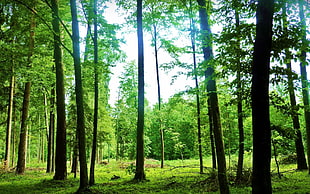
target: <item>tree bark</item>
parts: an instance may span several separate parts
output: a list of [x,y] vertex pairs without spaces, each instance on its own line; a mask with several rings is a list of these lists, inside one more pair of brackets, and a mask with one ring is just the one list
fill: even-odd
[[252,114],[253,136],[253,167],[252,190],[252,194],[262,194],[260,193],[268,194],[272,192],[270,172],[271,150],[271,134],[270,123],[269,100],[269,82],[270,56],[272,40],[272,27],[274,4],[274,0],[259,0],[256,15],[256,36],[254,50],[252,73],[253,74],[252,81],[252,92],[251,96],[252,100]]
[[195,83],[196,95],[196,101],[197,121],[197,125],[198,149],[199,155],[200,169],[200,173],[203,174],[203,159],[202,150],[201,131],[201,121],[200,94],[198,81],[196,55],[196,30],[194,20],[191,15],[192,15],[192,1],[190,1],[190,26],[191,42],[193,62],[193,67]]
[[138,47],[138,119],[137,123],[136,156],[136,171],[135,175],[134,180],[140,181],[145,180],[144,163],[144,54],[143,35],[142,14],[142,0],[137,0],[137,25]]
[[6,170],[9,169],[10,163],[11,142],[12,130],[12,122],[13,104],[14,93],[15,83],[15,79],[13,67],[12,68],[12,73],[10,85],[9,103],[8,108],[7,126],[6,131],[6,143],[5,154],[4,163],[4,167]]
[[94,179],[95,171],[96,152],[97,148],[97,137],[98,117],[98,97],[99,93],[98,86],[98,67],[97,69],[98,63],[98,41],[97,16],[97,0],[94,0],[94,6],[93,4],[94,14],[94,62],[94,77],[95,75],[94,84],[94,91],[95,95],[94,100],[94,113],[93,132],[93,141],[91,159],[90,174],[90,178],[89,185],[91,186],[95,184],[95,177]]
[[208,95],[210,102],[210,112],[212,119],[213,128],[216,148],[217,161],[218,167],[218,179],[220,187],[220,193],[225,194],[230,193],[228,184],[227,180],[226,169],[226,163],[224,147],[222,131],[221,126],[220,111],[219,113],[218,99],[216,85],[214,68],[210,61],[212,60],[213,56],[212,50],[211,31],[208,19],[210,18],[207,12],[206,5],[206,0],[197,0],[199,7],[199,13],[201,29],[202,42],[202,46],[204,57],[204,62],[206,66],[205,76],[207,83],[207,89]]
[[[243,173],[244,150],[244,135],[243,116],[242,96],[242,92],[241,73],[242,69],[239,54],[238,54],[236,58],[237,58],[237,105],[238,123],[239,139],[239,143],[238,162],[237,167],[236,182],[240,181]],[[239,28],[240,24],[240,18],[238,10],[237,9],[239,8],[235,8],[235,13],[236,27],[237,35],[241,34]],[[237,49],[241,49],[240,43],[240,39],[238,36]]]
[[62,61],[62,53],[60,45],[61,41],[60,34],[60,29],[58,15],[58,0],[51,0],[52,10],[52,15],[53,19],[52,24],[54,32],[54,59],[56,70],[56,97],[57,119],[56,144],[55,161],[55,173],[53,179],[56,180],[64,180],[67,178],[67,174],[66,145],[66,122],[65,101],[64,78],[64,69]]
[[208,111],[209,123],[209,127],[210,141],[211,147],[212,163],[212,168],[215,169],[217,168],[217,163],[216,154],[214,138],[213,123],[213,122],[211,114],[210,101],[208,98]]
[[[293,124],[293,127],[296,133],[295,142],[295,146],[297,158],[297,170],[299,170],[308,169],[305,154],[300,127],[299,117],[297,113],[293,112],[291,116]],[[296,105],[296,101],[293,81],[294,81],[292,74],[291,62],[289,61],[286,65],[287,70],[288,74],[287,73],[288,81],[288,90],[289,94],[290,102],[292,109],[297,111],[298,109]],[[288,23],[287,18],[287,5],[284,1],[284,4],[282,8],[283,28],[284,31],[287,31],[287,27]],[[288,59],[289,60],[291,55],[288,48],[285,49],[285,53],[286,59]]]
[[75,91],[76,95],[77,115],[77,130],[79,139],[78,143],[79,147],[80,174],[80,184],[78,192],[82,192],[86,189],[88,185],[87,162],[86,156],[85,133],[85,128],[83,98],[83,92],[82,81],[81,70],[80,57],[79,34],[79,28],[78,24],[77,11],[76,0],[70,0],[70,4],[72,20],[72,32],[73,54],[74,61],[75,77]]
[[46,172],[49,173],[54,172],[54,138],[55,120],[55,116],[54,112],[55,104],[55,92],[54,87],[52,90],[51,88],[50,106],[49,118],[48,135],[48,143],[47,152],[48,150],[47,159],[47,168]]
[[[306,50],[309,46],[306,35],[306,23],[304,13],[304,2],[306,1],[300,0],[299,1],[299,15],[302,28],[302,38],[301,36],[302,45],[300,49],[301,54],[300,58],[301,62],[300,63],[301,81],[302,87],[302,92],[304,108],[304,113],[306,130],[307,138],[307,153],[308,163],[310,160],[310,116],[309,95],[309,90],[308,83],[306,65],[307,67],[307,61],[306,59],[307,55]],[[310,174],[310,167],[308,173]]]
[[[18,151],[18,160],[16,169],[16,173],[19,174],[24,174],[26,165],[26,161],[27,135],[27,125],[29,110],[30,96],[31,86],[31,82],[27,81],[25,85],[23,102],[22,115],[21,128],[20,135],[20,139]],[[34,31],[36,26],[35,21],[34,14],[32,13],[30,20],[30,32],[29,43],[28,62],[28,66],[30,69],[31,65],[31,58],[33,54],[34,46],[34,37],[35,33]]]
[[16,169],[16,173],[19,174],[24,174],[26,165],[26,160],[27,134],[27,124],[29,107],[30,99],[31,82],[27,82],[25,85],[23,103],[22,114],[21,127],[20,136],[20,140],[18,150],[18,160]]
[[162,122],[161,113],[161,95],[159,69],[158,53],[157,38],[158,33],[157,31],[156,24],[153,24],[153,29],[154,35],[153,40],[154,38],[154,53],[155,57],[156,73],[157,87],[158,101],[159,119],[159,127],[161,146],[161,168],[165,167],[164,166],[164,131],[162,127]]

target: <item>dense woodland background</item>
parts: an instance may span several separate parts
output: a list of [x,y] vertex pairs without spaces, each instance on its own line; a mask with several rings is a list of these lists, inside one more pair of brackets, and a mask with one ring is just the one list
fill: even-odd
[[[54,174],[54,180],[65,180],[69,171],[76,173],[79,167],[81,192],[87,187],[94,184],[95,164],[116,159],[117,161],[136,160],[135,180],[143,180],[148,177],[144,172],[144,158],[159,160],[163,169],[166,160],[198,159],[200,166],[200,174],[204,172],[203,158],[212,157],[212,168],[217,169],[221,193],[229,193],[225,168],[235,168],[236,181],[243,179],[244,157],[253,157],[253,193],[271,192],[270,171],[270,159],[284,156],[294,161],[298,170],[309,169],[306,160],[310,154],[309,83],[306,70],[309,62],[309,46],[310,6],[307,0],[267,0],[251,1],[237,0],[213,1],[199,0],[161,1],[83,0],[79,1],[51,0],[0,0],[0,111],[0,159],[5,170],[14,169],[17,174],[24,174],[28,163],[46,163],[46,171]],[[168,85],[180,91],[165,99]],[[153,95],[152,102],[145,98],[145,82],[149,83],[146,96]],[[134,38],[135,45],[127,45],[132,35],[138,31]],[[129,56],[134,52],[138,59],[132,60]],[[112,78],[118,82],[117,86],[109,83]]]

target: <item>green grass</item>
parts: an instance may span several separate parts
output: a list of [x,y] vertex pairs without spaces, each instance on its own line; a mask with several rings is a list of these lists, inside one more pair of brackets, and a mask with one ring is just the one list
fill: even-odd
[[[114,194],[118,193],[122,194],[131,193],[170,193],[174,194],[181,193],[218,193],[218,185],[216,179],[216,173],[210,168],[205,168],[205,174],[199,174],[199,166],[198,160],[186,160],[166,161],[165,168],[161,169],[159,161],[151,160],[146,160],[146,174],[147,180],[139,183],[132,181],[134,174],[130,172],[131,161],[126,161],[120,162],[112,161],[107,165],[97,165],[96,170],[96,184],[90,188],[91,193]],[[13,172],[5,172],[0,170],[0,193],[3,194],[51,193],[56,194],[73,193],[78,190],[79,183],[79,179],[73,177],[73,174],[69,174],[67,181],[56,181],[52,180],[53,174],[46,174],[42,164],[34,164],[29,167],[24,175],[17,175]],[[281,194],[303,194],[310,193],[310,177],[307,171],[295,171],[296,165],[281,165],[282,176],[279,178],[276,172],[276,166],[272,163],[272,170],[273,192]],[[251,193],[251,188],[249,184],[235,185],[233,179],[233,171],[229,171],[229,177],[231,193],[241,194]],[[250,157],[246,157],[245,164],[246,168],[250,169]],[[210,166],[210,159],[205,159],[205,166]],[[111,180],[115,176],[121,177],[119,179]],[[231,162],[230,165],[233,166],[235,162]]]

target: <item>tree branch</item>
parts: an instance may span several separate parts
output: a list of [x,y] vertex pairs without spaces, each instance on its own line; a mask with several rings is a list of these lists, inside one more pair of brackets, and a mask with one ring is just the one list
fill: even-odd
[[[67,33],[70,37],[71,41],[72,39],[72,35],[68,28],[66,26],[63,21],[59,16],[58,14],[57,16],[56,16],[58,20],[59,20],[61,24],[64,28]],[[51,10],[54,11],[52,7],[47,0],[43,0],[48,6],[48,8],[49,6]]]

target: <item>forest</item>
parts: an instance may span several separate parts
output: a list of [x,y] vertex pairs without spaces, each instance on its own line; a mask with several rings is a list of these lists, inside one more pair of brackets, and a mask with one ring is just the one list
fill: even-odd
[[255,194],[284,193],[310,193],[310,130],[309,83],[307,69],[310,59],[309,51],[310,29],[310,0],[158,0],[0,0],[0,154],[0,193],[206,193],[251,193]]

